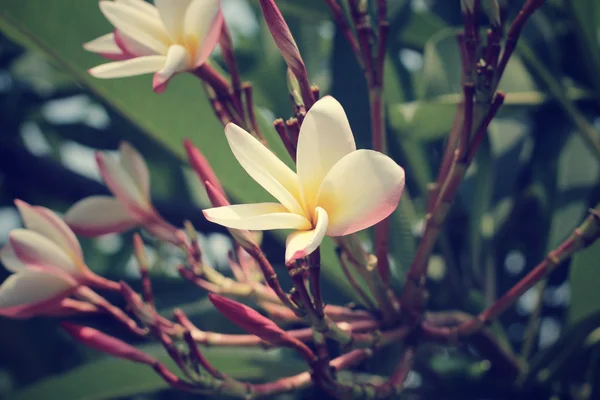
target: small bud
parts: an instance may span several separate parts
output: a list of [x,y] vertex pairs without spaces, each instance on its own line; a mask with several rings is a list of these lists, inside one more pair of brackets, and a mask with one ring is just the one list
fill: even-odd
[[208,296],[213,305],[225,316],[235,324],[249,333],[259,337],[263,340],[271,343],[284,345],[297,342],[297,341],[272,321],[258,312],[247,306],[233,300],[217,295],[211,293]]
[[225,197],[225,192],[220,182],[210,164],[198,148],[193,145],[189,139],[185,139],[184,142],[190,164],[196,173],[201,182],[210,182],[212,186],[220,192],[223,197]]
[[66,322],[62,322],[61,325],[65,331],[75,339],[81,342],[87,346],[97,350],[111,355],[120,358],[149,365],[155,365],[158,361],[136,348],[114,337],[108,335],[93,328],[81,326]]
[[141,321],[145,324],[149,326],[154,326],[157,324],[157,320],[155,312],[150,306],[142,302],[140,298],[133,290],[130,286],[123,282],[121,282],[121,292],[126,302],[136,316]]
[[149,270],[149,263],[145,248],[141,236],[137,233],[133,235],[134,252],[138,265],[141,270]]

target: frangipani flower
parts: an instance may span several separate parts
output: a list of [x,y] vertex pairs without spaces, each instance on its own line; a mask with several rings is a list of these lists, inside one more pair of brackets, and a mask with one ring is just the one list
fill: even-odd
[[357,150],[348,120],[342,107],[333,97],[325,97],[314,104],[307,114],[301,126],[297,150],[297,173],[294,172],[250,134],[235,124],[226,125],[225,132],[230,146],[236,158],[251,177],[281,203],[265,203],[220,207],[204,210],[205,217],[211,221],[230,228],[251,230],[294,229],[287,239],[285,259],[287,263],[306,256],[317,249],[325,236],[343,236],[370,227],[390,215],[397,206],[404,187],[405,178],[403,169],[390,158],[381,153],[370,150]]
[[96,160],[103,180],[115,197],[99,195],[84,198],[72,206],[65,215],[65,221],[75,233],[85,236],[97,236],[109,233],[123,232],[141,224],[153,233],[166,239],[172,239],[169,224],[161,218],[155,210],[150,199],[150,180],[148,168],[142,156],[128,143],[122,142],[119,148],[119,160],[106,153],[96,152]]
[[56,214],[46,208],[30,205],[17,199],[16,204],[23,219],[25,229],[15,229],[9,235],[9,243],[0,250],[0,260],[7,269],[14,273],[0,286],[0,315],[16,318],[25,318],[45,313],[50,313],[60,305],[58,304],[81,285],[96,282],[102,279],[91,272],[84,263],[81,247],[73,232],[69,228]]
[[153,5],[141,0],[101,0],[99,5],[102,12],[115,28],[114,32],[102,36],[83,45],[85,49],[116,61],[91,68],[88,73],[98,78],[116,78],[133,76],[150,73],[155,73],[153,81],[153,90],[160,93],[165,89],[168,82],[176,73],[193,70],[202,65],[208,58],[218,42],[222,27],[223,19],[220,7],[220,0],[155,0]]

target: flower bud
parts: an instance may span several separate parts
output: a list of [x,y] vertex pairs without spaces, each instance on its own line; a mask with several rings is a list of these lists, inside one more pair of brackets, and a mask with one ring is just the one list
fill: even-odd
[[136,348],[114,337],[108,335],[95,329],[66,322],[62,322],[61,325],[65,331],[75,339],[81,342],[87,346],[97,350],[111,355],[120,358],[149,365],[153,365],[157,363],[155,359]]
[[214,188],[218,190],[221,195],[225,198],[225,192],[221,184],[208,161],[200,151],[199,149],[192,144],[190,140],[185,139],[184,142],[190,164],[196,173],[201,182],[209,182]]
[[208,296],[213,305],[226,317],[235,324],[249,333],[259,337],[263,340],[275,344],[289,344],[297,341],[273,322],[269,319],[253,309],[245,305],[230,299],[210,293]]
[[474,6],[475,0],[461,0],[461,9],[463,14],[473,14],[474,10]]
[[499,29],[501,24],[500,10],[498,0],[482,0],[482,7],[488,18],[490,23],[495,29]]
[[293,100],[293,101],[296,106],[300,106],[304,105],[298,80],[290,69],[288,67],[287,72],[287,83],[288,91]]

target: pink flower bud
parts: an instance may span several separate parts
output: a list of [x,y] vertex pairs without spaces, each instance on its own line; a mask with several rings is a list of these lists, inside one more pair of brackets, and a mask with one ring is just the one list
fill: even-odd
[[108,335],[93,328],[81,326],[66,322],[62,322],[61,325],[65,331],[75,339],[92,348],[119,358],[121,358],[149,365],[155,365],[158,361],[136,348],[114,337]]
[[259,337],[263,340],[275,344],[289,345],[297,341],[272,321],[258,312],[247,306],[233,300],[211,293],[208,296],[213,305],[224,315],[235,324],[249,333]]
[[208,161],[200,151],[199,149],[192,144],[190,140],[185,139],[184,142],[190,164],[196,173],[201,182],[205,182],[207,181],[225,197],[225,192],[219,180],[213,170]]

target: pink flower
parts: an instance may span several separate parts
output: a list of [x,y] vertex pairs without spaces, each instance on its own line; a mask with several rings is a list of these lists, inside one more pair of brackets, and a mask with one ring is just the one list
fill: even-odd
[[30,205],[17,199],[16,204],[22,216],[25,228],[13,230],[9,235],[9,243],[0,250],[0,259],[6,268],[13,273],[0,287],[0,315],[16,318],[27,318],[41,314],[50,314],[60,308],[60,303],[78,287],[82,285],[98,283],[102,279],[91,272],[85,264],[81,248],[74,234],[58,216],[46,208]]
[[160,217],[151,203],[150,196],[150,181],[148,168],[142,156],[129,143],[121,142],[118,159],[108,154],[99,152],[95,155],[102,179],[115,196],[91,196],[81,200],[72,206],[65,215],[65,221],[75,233],[85,236],[97,236],[109,233],[122,232],[141,225],[157,236],[166,240],[176,240],[174,233],[175,229]]
[[165,89],[170,79],[179,72],[194,70],[205,62],[218,42],[223,21],[219,0],[155,0],[153,5],[141,0],[101,0],[99,5],[102,12],[115,28],[114,32],[102,36],[83,45],[85,49],[116,61],[89,69],[90,74],[98,78],[116,78],[133,76],[150,73],[154,73],[153,86],[154,91],[160,93]]

